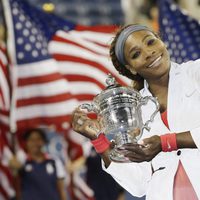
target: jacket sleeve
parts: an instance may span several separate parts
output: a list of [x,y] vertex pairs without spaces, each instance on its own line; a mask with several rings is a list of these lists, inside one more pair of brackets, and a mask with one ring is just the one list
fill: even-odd
[[193,61],[189,61],[186,69],[187,70],[186,72],[188,77],[192,82],[199,93],[200,93],[200,59]]
[[[192,81],[192,85],[193,84],[195,89],[198,91],[200,97],[200,59],[197,60],[193,61],[191,61],[189,62],[186,71],[187,75],[190,80],[188,81]],[[191,135],[198,149],[200,149],[200,126],[195,128],[191,130],[190,131]]]
[[103,170],[110,174],[119,184],[131,194],[134,196],[141,197],[145,195],[147,190],[149,181],[150,181],[152,172],[151,169],[151,165],[149,162],[135,163],[119,163],[111,162],[110,166],[106,169],[102,160],[102,164]]

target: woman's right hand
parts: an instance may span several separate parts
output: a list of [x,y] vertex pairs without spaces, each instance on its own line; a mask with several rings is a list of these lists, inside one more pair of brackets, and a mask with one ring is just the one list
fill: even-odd
[[9,167],[13,170],[18,170],[22,168],[22,163],[18,160],[16,156],[14,156],[10,159],[9,163]]
[[[101,131],[102,130],[101,121],[100,119],[90,119],[84,111],[79,108],[78,108],[73,112],[72,119],[72,124],[73,130],[90,139],[91,140],[92,140],[96,139],[98,135]],[[100,155],[104,161],[106,169],[109,165],[110,165],[111,161],[108,155],[109,155],[109,149],[108,149]],[[112,144],[111,142],[110,148],[113,148],[114,146],[113,142]]]
[[95,119],[92,119],[88,117],[86,112],[85,112],[79,108],[78,108],[73,112],[72,119],[72,124],[73,130],[88,138],[92,140],[96,139],[98,134],[100,133],[101,129],[100,123],[99,120]]

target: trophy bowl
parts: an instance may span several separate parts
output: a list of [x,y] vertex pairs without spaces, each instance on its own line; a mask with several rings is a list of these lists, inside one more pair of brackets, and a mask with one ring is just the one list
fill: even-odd
[[[150,96],[142,97],[139,92],[135,90],[131,87],[120,86],[110,74],[106,80],[107,88],[97,95],[90,104],[85,103],[80,106],[83,109],[87,109],[88,113],[92,111],[96,113],[100,119],[102,126],[101,132],[103,132],[109,140],[114,140],[115,146],[110,152],[110,159],[115,162],[131,162],[123,155],[128,152],[124,150],[123,145],[130,143],[136,143],[142,137],[143,129],[150,130],[149,123],[153,121],[156,114],[159,110],[159,105],[155,97]],[[141,107],[147,104],[149,100],[155,103],[155,110],[148,121],[144,123],[142,119]],[[139,129],[138,132],[134,134],[134,129]]]

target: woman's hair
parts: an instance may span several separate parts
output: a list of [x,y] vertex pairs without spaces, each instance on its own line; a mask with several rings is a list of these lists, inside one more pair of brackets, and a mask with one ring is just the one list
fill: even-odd
[[116,43],[118,39],[118,38],[122,31],[130,26],[135,25],[133,24],[128,24],[130,25],[123,26],[118,29],[114,38],[111,44],[110,49],[110,56],[113,64],[116,69],[120,74],[125,76],[132,80],[132,82],[131,86],[138,90],[142,89],[144,86],[144,78],[142,77],[138,74],[135,75],[130,72],[124,65],[119,62],[115,53],[115,49]]
[[48,138],[47,140],[46,134],[44,130],[40,128],[32,128],[27,130],[26,130],[23,135],[24,142],[25,141],[27,141],[34,132],[37,132],[40,136],[44,142],[44,143],[48,143]]

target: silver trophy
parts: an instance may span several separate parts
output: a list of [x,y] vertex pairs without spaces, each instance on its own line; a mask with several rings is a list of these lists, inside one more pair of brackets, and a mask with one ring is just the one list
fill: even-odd
[[[144,129],[150,131],[149,123],[153,121],[156,114],[159,110],[159,105],[155,97],[150,96],[142,97],[139,92],[130,87],[126,87],[120,86],[110,74],[106,80],[107,88],[97,95],[90,104],[86,103],[81,105],[80,108],[85,109],[89,112],[95,112],[100,119],[102,126],[102,131],[110,140],[114,140],[115,146],[110,153],[110,159],[116,162],[131,162],[124,155],[126,152],[123,147],[124,144],[132,143],[136,143],[141,137]],[[155,105],[155,110],[150,117],[150,119],[144,123],[143,122],[141,112],[141,107],[147,104],[150,99]],[[139,129],[138,134],[133,134],[135,129]]]

